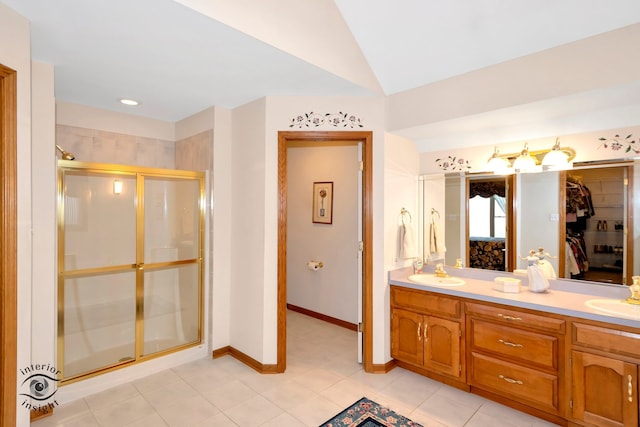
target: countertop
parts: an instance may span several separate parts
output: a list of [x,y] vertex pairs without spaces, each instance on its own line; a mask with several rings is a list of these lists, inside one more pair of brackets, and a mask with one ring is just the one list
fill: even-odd
[[638,306],[637,316],[620,316],[607,313],[587,306],[586,301],[593,299],[622,299],[629,295],[629,291],[624,287],[605,287],[594,289],[598,285],[573,283],[568,285],[561,280],[550,280],[551,289],[544,293],[529,292],[527,287],[523,286],[519,293],[507,293],[494,289],[495,285],[492,278],[509,276],[521,279],[526,286],[526,277],[519,276],[496,272],[479,271],[472,269],[447,269],[447,273],[454,277],[462,278],[466,284],[459,286],[431,286],[412,282],[408,278],[413,272],[411,267],[389,271],[389,284],[398,286],[448,295],[489,302],[586,319],[632,327],[640,329],[640,306]]

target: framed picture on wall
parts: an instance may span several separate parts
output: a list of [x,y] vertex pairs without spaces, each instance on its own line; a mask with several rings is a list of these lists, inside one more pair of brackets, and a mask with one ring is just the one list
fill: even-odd
[[313,202],[312,221],[313,223],[332,224],[333,198],[333,182],[313,182]]

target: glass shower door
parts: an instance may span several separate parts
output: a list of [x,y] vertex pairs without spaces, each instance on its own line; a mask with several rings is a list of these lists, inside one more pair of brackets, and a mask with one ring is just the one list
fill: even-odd
[[201,227],[200,202],[202,196],[200,179],[153,176],[144,176],[144,246],[141,250],[144,264],[143,347],[140,354],[146,356],[200,341],[201,309],[200,310],[202,262],[200,234]]
[[[136,280],[136,176],[88,170],[76,170],[63,173],[60,182],[64,189],[60,194],[59,236],[63,253],[59,256],[58,321],[58,335],[62,342],[59,355],[65,378],[73,377],[135,359]],[[114,190],[114,185],[121,189],[118,195]]]
[[204,174],[200,172],[145,168],[65,161],[59,161],[58,196],[58,366],[62,368],[62,384],[199,344],[202,339],[203,311],[203,284]]

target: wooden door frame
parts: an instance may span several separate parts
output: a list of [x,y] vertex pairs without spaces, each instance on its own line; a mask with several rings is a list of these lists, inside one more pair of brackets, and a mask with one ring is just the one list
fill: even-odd
[[0,427],[13,427],[16,423],[17,347],[17,72],[0,64],[0,197],[2,204],[0,215],[0,323]]
[[371,131],[339,131],[333,132],[317,131],[279,131],[278,136],[278,259],[277,326],[278,330],[277,359],[277,372],[284,372],[286,368],[286,307],[287,299],[286,295],[287,233],[287,146],[290,141],[306,141],[315,143],[320,147],[324,142],[335,141],[349,141],[355,143],[362,142],[363,175],[362,180],[362,209],[363,261],[362,265],[363,289],[363,317],[362,321],[363,343],[363,366],[365,372],[373,372],[373,333],[372,329],[373,321],[372,313],[373,299],[372,291],[373,257],[373,206],[372,201],[373,167],[372,163],[373,135]]

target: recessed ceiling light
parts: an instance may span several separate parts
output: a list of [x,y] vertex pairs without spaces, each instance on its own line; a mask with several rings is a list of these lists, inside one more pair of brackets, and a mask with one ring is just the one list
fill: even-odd
[[139,102],[135,100],[129,99],[119,99],[119,102],[125,105],[130,106],[135,106],[139,105]]

